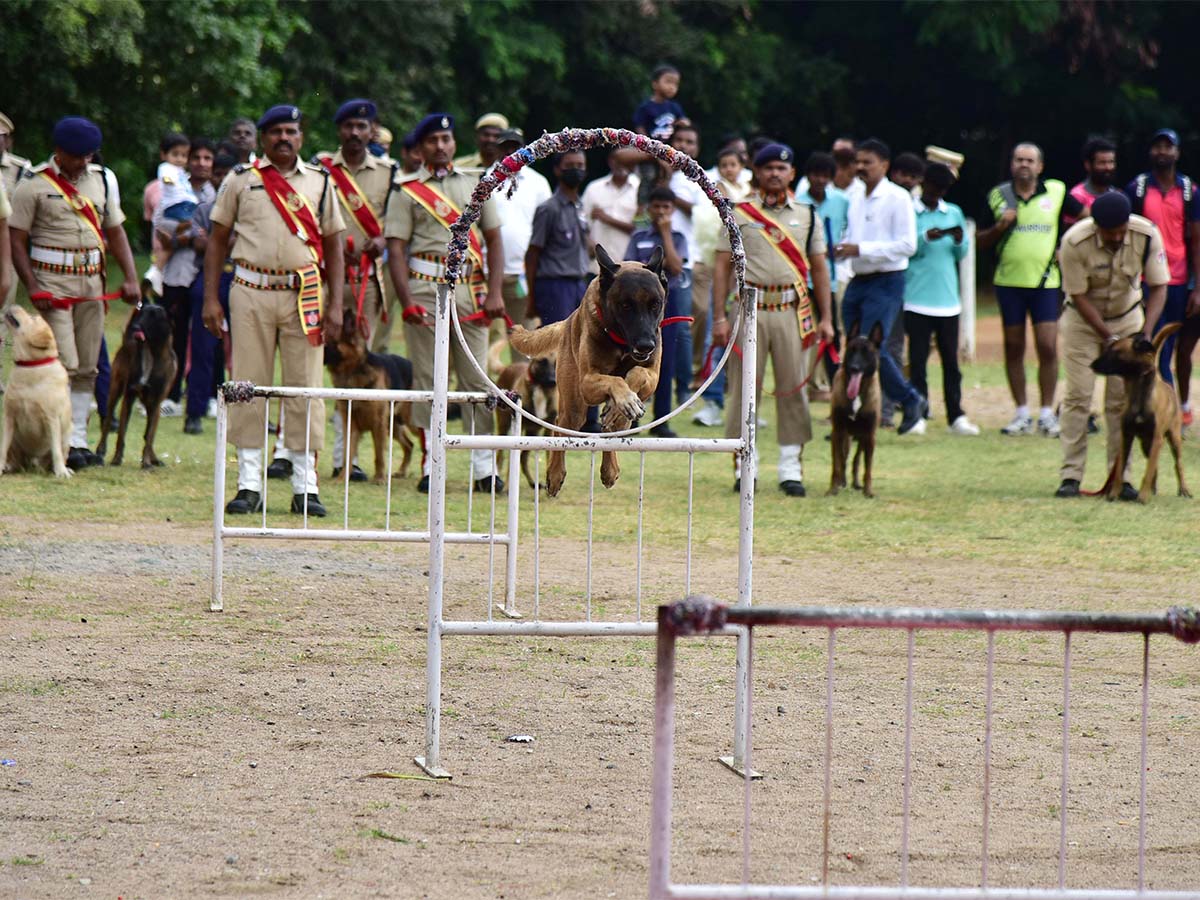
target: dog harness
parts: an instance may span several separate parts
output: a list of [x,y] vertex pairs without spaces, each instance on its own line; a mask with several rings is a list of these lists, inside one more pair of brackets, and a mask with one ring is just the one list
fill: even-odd
[[[599,302],[597,301],[595,308],[597,318],[601,325],[605,330],[605,334],[617,345],[623,347],[628,346],[627,342],[623,338],[610,328],[605,325]],[[675,316],[664,318],[659,325],[659,330],[668,325],[684,322],[690,323],[694,321],[694,317],[688,316]]]

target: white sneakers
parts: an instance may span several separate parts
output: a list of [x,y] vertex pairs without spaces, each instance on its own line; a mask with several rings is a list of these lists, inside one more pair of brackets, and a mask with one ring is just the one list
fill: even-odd
[[918,435],[922,435],[926,434],[927,426],[927,419],[921,418],[908,430],[904,432],[901,436]]
[[181,404],[166,398],[162,403],[160,409],[161,416],[168,418],[181,416],[183,411]]
[[1047,437],[1058,437],[1061,431],[1058,419],[1053,413],[1047,413],[1038,417],[1037,429],[1040,434]]
[[1032,434],[1034,429],[1032,417],[1027,414],[1023,414],[1017,413],[1009,423],[1000,429],[1002,434],[1012,436],[1028,434]]
[[706,427],[713,427],[722,425],[724,421],[724,413],[721,407],[716,404],[715,401],[709,400],[693,415],[692,420],[695,424]]
[[980,434],[980,428],[969,420],[965,414],[957,417],[949,427],[949,431],[954,434],[964,436],[976,436]]

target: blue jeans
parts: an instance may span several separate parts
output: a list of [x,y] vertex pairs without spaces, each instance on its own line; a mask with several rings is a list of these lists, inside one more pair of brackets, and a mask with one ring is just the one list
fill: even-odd
[[536,277],[534,284],[534,301],[536,310],[543,326],[550,325],[565,319],[578,308],[588,285],[588,278]]
[[[1159,319],[1155,326],[1155,334],[1167,324],[1184,321],[1189,292],[1187,284],[1168,285],[1165,303]],[[1177,335],[1170,335],[1162,346],[1159,359],[1160,375],[1170,385],[1175,385],[1171,367],[1174,356]],[[1150,289],[1143,283],[1143,296]]]
[[[209,332],[202,322],[203,292],[203,272],[197,276],[189,289],[192,324],[190,332],[190,349],[191,365],[187,376],[186,413],[187,418],[196,418],[205,416],[209,399],[215,397],[215,389],[224,379],[224,348],[221,341]],[[229,315],[229,293],[233,278],[232,272],[223,272],[219,284],[219,298],[227,319]]]
[[[672,398],[672,385],[676,368],[680,344],[679,331],[688,332],[688,322],[679,322],[662,327],[661,344],[660,377],[654,396],[653,414],[655,419],[662,417],[673,409]],[[668,291],[666,312],[663,317],[690,315],[691,308],[690,283],[686,289],[675,287]],[[690,372],[690,349],[686,359]]]
[[[711,295],[704,299],[710,310],[705,322],[704,347],[704,359],[710,361],[712,366],[716,366],[723,354],[725,348],[712,349],[712,336],[713,316],[711,310]],[[702,395],[703,400],[715,403],[718,407],[723,409],[726,384],[726,370],[722,369],[711,385],[706,389]],[[731,354],[728,365],[739,365],[739,357],[735,354]]]
[[[689,389],[692,377],[692,339],[690,323],[680,323],[678,328],[671,326],[676,332],[676,353],[675,366],[673,374],[678,405],[682,405],[690,395]],[[674,292],[679,295],[679,315],[690,316],[692,312],[693,298],[691,270],[685,268],[680,276],[679,283]],[[677,313],[666,313],[671,316]],[[670,306],[670,297],[667,304]]]
[[843,302],[843,327],[848,335],[855,321],[859,322],[859,334],[868,334],[878,322],[883,330],[883,346],[880,352],[880,367],[881,384],[886,395],[896,403],[905,406],[922,400],[920,394],[904,377],[898,362],[887,349],[887,339],[902,307],[905,278],[904,271],[871,276],[856,276],[848,285]]

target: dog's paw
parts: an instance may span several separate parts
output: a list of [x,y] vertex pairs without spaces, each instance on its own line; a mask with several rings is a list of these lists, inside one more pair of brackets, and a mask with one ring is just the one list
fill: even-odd
[[549,497],[556,497],[560,491],[565,480],[565,473],[548,477],[546,485],[546,492]]
[[57,478],[62,479],[69,479],[74,476],[74,472],[64,466],[61,470],[55,470],[53,475]]
[[1188,489],[1182,486],[1178,491],[1178,496],[1182,498],[1191,499],[1192,495]]
[[870,499],[874,499],[876,495],[872,490],[864,488],[863,493],[864,497]]
[[619,479],[620,473],[619,465],[614,461],[611,466],[606,462],[601,465],[601,480],[603,485],[606,489],[610,489],[616,484]]
[[832,486],[825,492],[825,496],[830,497],[837,496],[840,490],[840,488],[836,486]]

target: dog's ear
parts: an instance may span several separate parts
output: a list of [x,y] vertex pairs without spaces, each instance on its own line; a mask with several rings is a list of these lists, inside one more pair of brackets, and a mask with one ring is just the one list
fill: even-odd
[[668,280],[666,274],[663,269],[663,263],[665,258],[662,246],[654,248],[650,258],[644,265],[657,276],[662,286],[665,295],[668,290]]
[[861,326],[861,319],[855,319],[850,325],[846,334],[846,341],[848,343],[859,335]]
[[1155,352],[1155,348],[1153,343],[1143,335],[1139,335],[1134,341],[1133,348],[1136,353],[1143,354],[1151,354]]
[[882,347],[884,339],[883,337],[882,322],[877,321],[868,334],[868,338],[877,349]]
[[610,257],[601,244],[597,243],[595,247],[595,257],[598,264],[600,275],[600,285],[601,295],[606,294],[620,268]]

